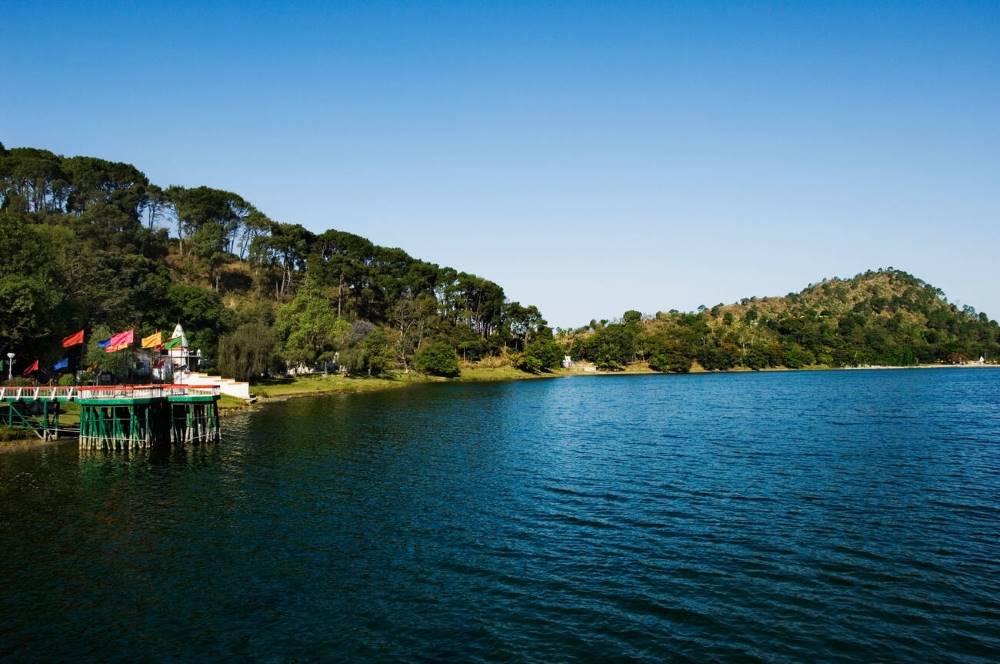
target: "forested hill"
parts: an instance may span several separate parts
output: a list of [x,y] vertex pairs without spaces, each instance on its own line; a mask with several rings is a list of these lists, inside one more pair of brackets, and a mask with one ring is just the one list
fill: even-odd
[[627,311],[619,322],[595,321],[585,328],[561,333],[560,339],[576,358],[591,360],[602,368],[615,369],[634,362],[646,362],[655,370],[685,372],[696,362],[707,369],[825,366],[910,365],[921,363],[959,363],[983,357],[990,362],[1000,358],[1000,328],[995,321],[967,306],[961,309],[948,301],[940,290],[907,273],[892,268],[867,272],[848,279],[829,279],[782,297],[745,298],[738,303],[699,308],[698,312],[662,312],[647,317],[636,311]]
[[706,369],[825,366],[894,365],[1000,358],[1000,329],[986,315],[948,303],[941,291],[904,272],[888,268],[847,279],[830,279],[783,297],[750,298],[693,312],[625,313],[620,322],[595,321],[583,329],[561,332],[556,342],[537,308],[507,301],[502,287],[486,279],[416,259],[399,249],[381,247],[360,236],[334,230],[316,234],[298,225],[274,221],[238,194],[207,187],[158,187],[134,166],[90,157],[63,157],[42,149],[0,147],[0,352],[50,363],[62,356],[61,337],[84,328],[90,345],[84,365],[104,369],[110,358],[95,345],[112,332],[132,328],[142,335],[183,323],[195,348],[226,375],[246,378],[299,365],[311,366],[336,358],[353,373],[374,374],[411,367],[448,376],[458,371],[457,357],[475,360],[497,354],[533,372],[556,366],[564,352],[611,370],[643,361],[655,370],[686,371],[697,363]]
[[[19,358],[41,357],[43,365],[61,356],[60,338],[84,327],[92,344],[110,332],[134,327],[138,335],[172,328],[179,320],[210,363],[227,374],[246,377],[287,366],[309,365],[337,358],[354,372],[372,374],[409,367],[415,356],[431,372],[454,373],[456,353],[472,360],[509,350],[517,354],[530,341],[552,339],[537,308],[507,301],[500,285],[474,275],[413,258],[402,250],[378,246],[363,237],[335,230],[316,234],[299,225],[274,221],[239,194],[206,187],[158,187],[134,166],[90,157],[65,157],[35,148],[5,148],[0,144],[0,234],[3,256],[0,266],[0,352],[15,351]],[[90,351],[88,361],[100,365],[105,354]]]

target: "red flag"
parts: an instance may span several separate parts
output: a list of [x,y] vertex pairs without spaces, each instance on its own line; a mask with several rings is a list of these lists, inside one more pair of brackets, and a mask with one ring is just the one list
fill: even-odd
[[66,337],[62,340],[62,348],[68,348],[76,345],[80,345],[84,343],[84,330],[81,330],[76,333],[70,335]]
[[35,372],[39,370],[39,362],[36,358],[36,361],[25,369],[22,376],[26,377]]

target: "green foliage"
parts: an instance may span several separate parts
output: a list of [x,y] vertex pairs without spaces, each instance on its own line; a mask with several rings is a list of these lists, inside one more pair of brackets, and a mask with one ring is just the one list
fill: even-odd
[[504,327],[504,336],[511,341],[515,350],[523,350],[531,340],[546,323],[536,306],[524,306],[517,302],[511,302],[503,309]]
[[803,348],[799,343],[786,341],[782,353],[782,362],[787,368],[797,369],[817,363],[812,352]]
[[283,341],[283,356],[290,365],[311,365],[319,361],[333,360],[334,354],[346,346],[346,339],[350,332],[350,324],[338,318],[330,300],[321,290],[314,279],[308,277],[303,286],[292,300],[280,308],[277,317],[276,328]]
[[[969,307],[959,308],[948,302],[940,291],[906,273],[891,268],[862,274],[848,280],[833,279],[809,287],[799,293],[777,298],[745,298],[737,304],[701,307],[697,313],[666,312],[644,322],[628,311],[624,326],[593,324],[568,336],[574,357],[592,361],[604,368],[618,368],[629,359],[645,359],[655,371],[688,371],[693,360],[710,370],[780,367],[798,368],[819,364],[831,366],[879,365],[910,365],[923,362],[959,362],[980,357],[1000,359],[1000,325]],[[630,347],[627,333],[631,329],[641,329]]]
[[35,339],[51,334],[59,325],[58,315],[65,296],[59,285],[62,277],[52,259],[52,248],[44,234],[5,211],[0,211],[0,236],[3,240],[3,259],[0,263],[0,348],[36,350]]
[[539,373],[553,369],[559,366],[564,352],[553,340],[550,333],[548,337],[539,337],[528,344],[517,363],[518,368],[531,373]]
[[274,329],[259,321],[253,321],[239,326],[232,332],[222,337],[219,344],[219,369],[222,375],[239,380],[254,381],[263,374],[267,374],[277,368],[280,364],[277,354],[278,341]]
[[266,226],[266,222],[255,208],[237,194],[202,186],[195,188],[170,187],[165,193],[165,199],[173,204],[178,223],[179,250],[183,254],[186,246],[189,253],[201,261],[202,266],[214,288],[218,291],[221,266],[232,260],[239,231],[243,227],[250,225],[257,227]]
[[635,325],[628,326],[621,324],[612,323],[599,327],[590,335],[577,339],[572,348],[573,357],[587,359],[594,362],[601,370],[618,370],[635,359],[636,349],[636,334]]
[[173,283],[168,288],[168,305],[169,317],[161,317],[159,328],[171,329],[176,322],[181,322],[184,326],[191,347],[202,350],[203,355],[212,358],[216,357],[219,336],[228,329],[231,314],[224,306],[218,294],[210,290],[192,285]]
[[91,329],[86,341],[86,345],[83,357],[83,367],[96,373],[112,372],[119,367],[120,363],[115,353],[109,353],[102,347],[98,345],[99,341],[107,340],[113,333],[107,325],[98,325]]
[[426,344],[416,352],[413,359],[414,365],[420,372],[431,375],[447,377],[454,377],[459,375],[458,358],[454,348],[447,341],[437,340]]
[[[445,343],[469,361],[512,350],[524,367],[541,372],[558,360],[547,324],[537,307],[506,301],[502,287],[481,277],[413,258],[400,249],[379,246],[362,237],[333,229],[317,235],[299,225],[273,221],[236,193],[209,188],[158,187],[134,166],[88,157],[66,157],[35,148],[1,148],[0,153],[0,236],[4,244],[0,267],[0,347],[14,349],[20,357],[54,358],[61,336],[81,328],[105,330],[98,338],[133,326],[139,335],[182,322],[194,347],[201,349],[209,369],[214,357],[229,370],[246,375],[275,362],[269,346],[289,364],[312,366],[339,356],[352,372],[373,375],[406,367],[428,338]],[[659,370],[683,371],[695,361],[706,369],[856,365],[1000,359],[1000,326],[981,312],[949,303],[938,289],[890,267],[846,280],[832,278],[782,298],[749,298],[688,313],[672,310],[645,321],[637,310],[626,311],[619,324],[602,320],[560,338],[573,356],[612,370],[640,360]],[[114,357],[88,347],[86,360],[100,369],[115,366]],[[251,331],[257,332],[259,344],[250,344]]]
[[[377,373],[406,367],[428,338],[444,341],[470,361],[510,349],[521,351],[547,326],[537,307],[506,302],[502,287],[478,276],[418,260],[399,249],[379,246],[362,237],[333,229],[317,235],[299,225],[273,221],[238,194],[208,187],[158,187],[133,166],[89,157],[65,157],[33,148],[0,149],[0,234],[4,239],[5,262],[0,265],[0,345],[44,357],[66,332],[99,325],[113,331],[134,327],[139,334],[183,324],[193,347],[202,351],[205,369],[216,360],[232,372],[243,373],[260,364],[239,328],[252,322],[274,330],[278,354],[291,365],[310,367],[340,355],[350,359],[354,372]],[[99,368],[107,358],[92,358]]]
[[385,331],[380,328],[371,328],[360,340],[353,344],[348,351],[342,354],[342,360],[349,373],[356,375],[378,376],[387,373],[394,364],[394,357],[390,341]]
[[682,373],[689,373],[692,363],[692,357],[679,348],[675,347],[667,347],[658,349],[651,354],[648,363],[651,369],[661,372]]

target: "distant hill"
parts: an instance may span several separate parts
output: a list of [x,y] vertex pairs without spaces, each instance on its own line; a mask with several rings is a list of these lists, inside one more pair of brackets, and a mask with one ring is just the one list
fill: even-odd
[[901,270],[890,268],[866,272],[849,279],[831,278],[782,297],[750,297],[729,305],[722,304],[688,313],[672,311],[644,317],[637,311],[626,312],[621,321],[598,323],[560,335],[560,340],[574,356],[611,369],[635,362],[647,362],[653,370],[686,371],[696,362],[707,369],[826,366],[911,365],[922,363],[958,363],[983,357],[991,361],[1000,357],[1000,325],[970,307],[959,308],[947,300],[941,290]]

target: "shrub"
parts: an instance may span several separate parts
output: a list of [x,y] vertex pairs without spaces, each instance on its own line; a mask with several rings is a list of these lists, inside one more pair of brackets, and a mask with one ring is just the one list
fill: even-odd
[[648,363],[651,369],[660,372],[689,373],[692,362],[692,359],[680,352],[669,350],[660,350],[654,352],[650,357]]
[[433,341],[423,346],[414,356],[414,364],[418,371],[435,376],[453,377],[459,375],[458,358],[454,348],[445,341]]
[[541,373],[544,369],[543,365],[537,358],[530,356],[525,353],[521,355],[517,363],[517,368],[528,373]]
[[539,373],[559,366],[563,353],[559,346],[551,339],[539,338],[528,344],[518,362],[518,368],[531,373]]
[[798,343],[790,343],[785,348],[783,354],[783,362],[786,367],[794,369],[800,368],[814,363],[814,357],[812,353],[804,349]]
[[476,362],[476,366],[486,368],[498,368],[511,366],[513,363],[511,358],[506,348],[501,347],[498,353],[499,354],[486,356]]

